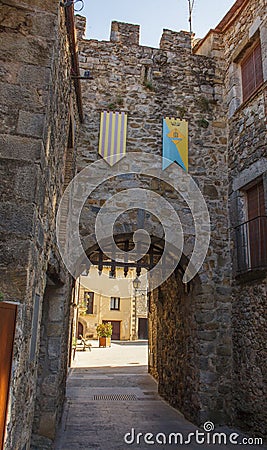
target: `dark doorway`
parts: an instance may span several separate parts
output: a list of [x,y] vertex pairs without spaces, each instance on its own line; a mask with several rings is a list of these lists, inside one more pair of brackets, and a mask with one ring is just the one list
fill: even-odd
[[[51,441],[55,438],[56,431],[61,415],[63,406],[65,390],[65,382],[67,374],[68,358],[69,327],[70,323],[69,314],[69,306],[71,301],[72,285],[72,280],[66,278],[66,284],[64,284],[53,274],[50,278],[50,272],[47,272],[47,282],[41,304],[41,316],[40,338],[38,339],[40,343],[38,355],[36,354],[38,350],[38,343],[33,345],[33,358],[38,360],[38,372],[34,418],[32,432],[32,448],[44,448],[50,445]],[[33,319],[33,325],[38,321]]]
[[80,335],[83,336],[84,330],[84,328],[81,322],[78,322],[78,338]]
[[139,318],[138,321],[138,339],[142,339],[147,340],[148,338],[148,319],[146,318]]
[[111,339],[114,340],[120,340],[120,321],[113,321],[103,320],[103,324],[104,323],[110,322],[112,325],[112,334]]
[[0,303],[0,337],[1,347],[0,370],[0,448],[3,449],[7,409],[9,390],[10,378],[12,362],[13,345],[15,329],[16,317],[16,311],[17,307],[15,305],[6,303],[2,302],[4,303]]

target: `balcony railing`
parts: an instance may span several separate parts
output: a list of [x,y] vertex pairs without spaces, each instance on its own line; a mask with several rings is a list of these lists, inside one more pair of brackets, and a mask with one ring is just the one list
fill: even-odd
[[240,225],[235,228],[235,237],[237,261],[237,273],[241,273],[256,269],[260,269],[267,268],[267,216],[259,216]]

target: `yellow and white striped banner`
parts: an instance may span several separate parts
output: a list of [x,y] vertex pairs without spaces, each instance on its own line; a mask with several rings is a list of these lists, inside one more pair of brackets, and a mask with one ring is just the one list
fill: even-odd
[[120,160],[126,153],[126,144],[127,122],[127,114],[123,112],[109,112],[105,111],[101,113],[100,126],[99,149],[98,153],[112,166]]

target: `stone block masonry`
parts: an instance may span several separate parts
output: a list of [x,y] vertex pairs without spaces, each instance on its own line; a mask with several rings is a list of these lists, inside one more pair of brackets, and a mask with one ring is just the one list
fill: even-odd
[[[229,206],[231,211],[232,239],[232,247],[235,249],[232,254],[234,269],[237,263],[236,245],[234,228],[242,222],[242,216],[245,212],[240,204],[246,195],[246,187],[260,180],[264,182],[265,210],[267,216],[267,161],[266,157],[267,139],[266,119],[267,103],[266,89],[267,73],[266,66],[267,44],[266,27],[267,29],[266,2],[253,0],[247,4],[240,14],[239,20],[234,22],[224,34],[223,39],[226,59],[229,66],[229,70],[226,75],[226,88],[228,93],[229,123],[229,145],[228,149],[229,173]],[[234,381],[234,407],[235,421],[238,426],[255,433],[266,435],[267,412],[265,399],[266,395],[266,381],[263,374],[267,372],[266,359],[266,318],[267,274],[266,267],[258,273],[245,274],[240,278],[233,272],[233,344],[234,364],[233,369]],[[242,46],[247,45],[249,41],[258,38],[261,46],[264,85],[246,103],[242,105],[241,83],[237,73],[238,63],[233,62],[233,56],[229,49],[234,48],[236,58],[242,51]],[[266,243],[263,252],[267,252]]]
[[[1,48],[0,89],[2,103],[0,111],[1,230],[0,289],[4,299],[18,304],[5,450],[51,449],[62,410],[68,361],[70,303],[73,283],[58,254],[55,237],[56,212],[63,192],[76,171],[76,148],[78,171],[98,159],[98,142],[101,110],[124,111],[128,114],[127,152],[138,152],[141,165],[153,154],[162,155],[162,117],[180,117],[189,123],[189,172],[205,197],[211,219],[211,237],[209,250],[198,276],[185,287],[181,280],[194,246],[194,222],[188,207],[171,185],[150,176],[127,174],[99,185],[86,203],[80,218],[80,234],[88,255],[95,244],[95,218],[105,201],[125,189],[139,187],[156,192],[170,203],[180,216],[184,232],[184,251],[178,268],[164,284],[150,294],[149,322],[150,347],[149,370],[158,380],[160,394],[193,421],[201,425],[205,421],[238,425],[250,433],[263,434],[266,421],[264,399],[266,370],[263,365],[265,337],[266,267],[240,275],[236,273],[237,257],[234,228],[245,219],[244,200],[248,187],[260,182],[264,192],[266,217],[267,212],[266,139],[266,0],[237,1],[219,25],[192,49],[190,33],[164,30],[159,49],[139,46],[139,25],[112,22],[110,41],[84,40],[86,20],[80,16],[76,17],[81,74],[90,69],[91,79],[72,79],[73,69],[77,76],[75,33],[66,9],[53,0],[3,0],[0,13]],[[119,217],[113,230],[122,244],[142,223],[159,245],[164,246],[162,226],[154,214],[128,209],[129,203],[123,201],[126,212]],[[258,42],[262,47],[263,84],[243,103],[240,64],[245,53]],[[83,115],[78,88],[81,82],[85,122],[79,127]],[[63,221],[66,227],[71,219],[66,212]]]
[[[90,70],[93,79],[82,83],[82,92],[85,120],[80,130],[77,155],[78,170],[97,160],[100,112],[104,110],[128,112],[127,152],[138,152],[141,163],[149,153],[162,155],[162,119],[166,116],[186,119],[189,123],[189,173],[195,180],[203,193],[210,212],[212,227],[210,250],[199,275],[199,284],[184,298],[184,286],[173,278],[157,293],[153,293],[152,298],[156,298],[154,309],[156,314],[150,316],[151,336],[151,356],[150,372],[159,379],[159,392],[190,419],[200,423],[207,419],[219,422],[228,420],[231,414],[231,373],[232,367],[231,322],[230,260],[227,201],[228,191],[227,164],[227,134],[226,111],[222,102],[224,69],[223,64],[217,65],[215,59],[192,54],[190,33],[164,30],[159,49],[139,45],[139,27],[135,25],[112,22],[110,42],[80,39],[79,50],[81,71]],[[84,242],[94,244],[94,225],[96,213],[107,198],[125,188],[140,187],[157,192],[169,201],[180,216],[185,234],[185,257],[181,269],[186,266],[194,241],[194,226],[190,212],[180,197],[167,184],[141,174],[138,178],[130,174],[127,178],[122,177],[99,186],[86,204],[81,216],[80,227]],[[131,233],[136,230],[137,220],[131,212],[122,215],[115,224],[115,234],[123,236],[123,232]],[[148,213],[145,217],[145,227],[153,235],[160,227]],[[80,35],[84,34],[85,19],[75,16]],[[184,333],[178,334],[176,320],[184,324]],[[175,349],[184,348],[185,353],[179,357]],[[193,306],[190,315],[186,309],[185,302]],[[184,315],[189,317],[185,325]],[[88,245],[85,250],[91,253]]]
[[133,45],[139,45],[139,29],[140,29],[139,25],[135,25],[113,21],[112,23],[111,30],[110,40],[113,42],[126,45],[128,46]]
[[[61,262],[55,245],[55,219],[57,206],[61,197],[66,176],[66,159],[70,159],[70,152],[66,158],[71,115],[78,126],[76,109],[70,72],[71,62],[64,10],[54,1],[43,2],[38,0],[20,2],[15,0],[2,2],[0,14],[1,47],[0,52],[1,67],[0,74],[1,107],[0,120],[0,164],[1,178],[0,227],[1,231],[0,252],[0,290],[5,300],[19,303],[14,344],[12,373],[5,450],[29,450],[32,441],[32,448],[50,448],[61,412],[64,395],[68,353],[69,308],[72,282]],[[52,307],[55,301],[60,301],[64,316],[57,318],[56,312],[53,318],[58,329],[49,333],[49,323],[45,322],[47,303]],[[47,283],[57,287],[57,296],[43,297]],[[53,337],[59,335],[55,352],[51,352]],[[48,344],[49,354],[44,356],[45,351],[42,342]],[[34,435],[31,440],[33,422]],[[37,319],[33,319],[35,310]],[[31,354],[30,349],[37,350]]]
[[[266,119],[267,104],[266,89],[267,74],[266,67],[267,43],[266,28],[267,30],[266,1],[251,0],[235,3],[228,16],[228,20],[223,20],[213,32],[204,40],[196,51],[199,54],[206,54],[213,56],[219,52],[222,63],[226,64],[225,79],[225,93],[224,100],[227,108],[228,140],[227,162],[229,169],[229,212],[232,255],[232,311],[231,315],[233,338],[233,423],[251,433],[265,434],[267,415],[265,398],[266,394],[266,382],[263,377],[267,370],[266,365],[266,320],[265,314],[267,277],[266,264],[262,261],[258,268],[248,268],[241,274],[237,270],[240,259],[240,244],[237,243],[238,227],[249,220],[247,208],[247,189],[260,182],[264,185],[265,206],[261,208],[262,222],[267,218],[267,167],[266,150],[267,146]],[[241,65],[256,43],[260,44],[261,52],[263,82],[244,103],[242,89]],[[261,242],[263,258],[267,251],[266,242]],[[261,249],[255,247],[255,252],[259,254]],[[246,237],[242,245],[246,245]]]

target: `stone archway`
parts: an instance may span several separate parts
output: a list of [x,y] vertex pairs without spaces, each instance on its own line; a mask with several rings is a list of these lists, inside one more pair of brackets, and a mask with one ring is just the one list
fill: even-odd
[[78,338],[81,334],[81,336],[84,336],[84,327],[80,320],[78,322]]
[[87,330],[87,323],[85,319],[80,316],[78,318],[76,333],[76,337],[79,337],[81,334],[84,338],[86,336]]
[[[161,166],[153,173],[154,155],[162,155],[162,118],[181,116],[189,122],[189,173],[205,197],[212,224],[210,247],[204,263],[191,283],[190,290],[186,293],[179,269],[150,295],[151,315],[150,326],[154,345],[150,357],[150,371],[158,378],[160,391],[168,401],[198,423],[203,423],[207,418],[215,422],[226,421],[231,414],[231,374],[232,370],[230,260],[227,198],[228,194],[228,173],[225,161],[226,148],[225,129],[215,117],[222,119],[226,115],[223,102],[213,102],[222,88],[215,69],[208,59],[192,54],[190,36],[167,31],[162,37],[160,49],[149,49],[141,46],[130,48],[126,55],[122,42],[132,33],[132,26],[123,24],[119,45],[97,44],[98,57],[105,56],[106,66],[92,81],[98,94],[93,100],[91,94],[92,84],[84,85],[83,94],[84,106],[87,114],[79,139],[79,161],[81,169],[96,161],[96,149],[98,145],[100,114],[106,103],[107,93],[106,86],[110,86],[110,95],[116,97],[118,91],[123,99],[123,108],[128,114],[127,154],[123,160],[114,166],[114,179],[108,177],[109,169],[104,161],[89,179],[101,178],[81,216],[80,231],[87,248],[94,246],[94,227],[97,215],[105,203],[119,192],[123,193],[120,202],[128,211],[119,218],[113,233],[135,232],[141,223],[150,235],[163,237],[154,218],[146,212],[135,215],[127,209],[131,203],[126,199],[125,190],[140,187],[148,191],[156,192],[170,203],[176,212],[181,213],[184,236],[183,254],[189,259],[195,242],[194,227],[201,222],[199,213],[195,215],[196,221],[192,220],[188,206],[172,187],[177,179],[182,180],[182,171],[171,174],[174,165],[168,167],[162,181]],[[96,46],[95,42],[81,40],[81,55],[94,61]],[[206,94],[211,116],[206,123],[208,130],[202,127],[200,118],[203,114],[202,92],[210,92]],[[148,92],[144,87],[145,67],[149,61],[155,90]],[[188,73],[188,67],[193,67],[192,76],[180,78],[180,73]],[[158,61],[163,59],[164,63],[160,68],[160,78],[154,77],[153,70],[159,74]],[[133,164],[129,163],[130,155],[135,152],[139,153]],[[179,193],[187,193],[189,187],[182,183]],[[115,83],[113,78],[114,63],[118,79]],[[136,27],[135,38],[138,43],[138,32]],[[161,349],[167,345],[164,356]],[[178,229],[174,220],[173,231]],[[207,77],[207,63],[209,68],[209,77]],[[125,69],[129,74],[125,79]],[[119,175],[119,165],[123,169]],[[202,224],[204,230],[208,222]],[[97,61],[94,70],[98,70]],[[142,170],[135,171],[140,166]]]
[[[79,250],[73,245],[72,252],[62,250],[70,266],[80,273],[86,268],[85,252],[89,257],[99,244],[97,234],[99,227],[112,224],[108,231],[114,241],[112,245],[122,244],[127,237],[142,229],[153,239],[165,245],[165,229],[183,235],[183,243],[182,256],[177,270],[168,274],[164,284],[159,283],[151,294],[152,303],[155,298],[154,319],[151,323],[150,340],[153,344],[150,368],[159,381],[159,389],[168,401],[179,409],[189,418],[200,424],[207,420],[217,423],[228,421],[231,411],[231,369],[232,365],[231,320],[231,293],[226,268],[229,256],[227,245],[217,231],[222,229],[220,220],[215,220],[213,200],[207,199],[214,219],[209,249],[207,231],[210,223],[201,208],[206,203],[194,194],[199,191],[195,182],[179,172],[179,180],[183,180],[182,195],[173,181],[177,179],[177,172],[171,168],[159,183],[158,172],[162,170],[157,159],[155,163],[155,171],[151,170],[146,173],[121,173],[126,162],[126,157],[104,181],[88,192],[89,175],[94,176],[92,167],[87,168],[81,175],[81,186],[77,182],[75,200],[79,208],[73,208],[79,218],[79,236],[75,237]],[[182,281],[185,271],[189,264],[193,267],[191,255],[195,252],[196,243],[201,254],[201,247],[206,248],[207,253],[203,264],[198,266],[197,275],[193,278],[189,291]],[[139,159],[139,163],[144,162],[147,166],[153,159],[149,154],[141,153]],[[176,327],[166,327],[165,315],[169,321],[181,323],[181,329],[179,334]],[[155,196],[148,196],[148,191],[152,191],[164,199],[161,203],[155,201]],[[104,173],[108,170],[105,162],[101,160],[97,167]],[[178,369],[175,361],[179,353],[175,349],[179,344],[183,351],[178,359],[180,363]],[[171,338],[173,328],[177,337],[175,344]],[[166,219],[164,228],[158,217]],[[133,156],[129,155],[128,160],[134,165]],[[98,213],[102,218],[96,228]],[[166,200],[171,205],[172,211],[166,207]],[[167,348],[163,359],[161,348]],[[181,252],[177,252],[175,257],[179,260]],[[98,182],[101,177],[101,173],[96,175]],[[137,202],[133,195],[140,195]],[[116,255],[108,257],[116,260]],[[187,310],[188,303],[192,309]],[[174,381],[173,373],[177,374]],[[159,208],[161,213],[157,215]],[[179,212],[181,217],[177,218]]]
[[[148,367],[149,373],[159,382],[159,393],[173,406],[181,411],[188,419],[200,424],[206,420],[221,421],[228,413],[228,397],[223,394],[223,386],[230,381],[226,377],[220,377],[223,371],[223,367],[227,368],[229,361],[216,354],[217,348],[227,337],[227,329],[224,333],[220,328],[219,320],[213,308],[215,304],[212,292],[205,282],[204,274],[198,274],[189,284],[184,284],[182,280],[186,268],[188,264],[188,258],[183,255],[176,269],[164,283],[149,294],[149,356]],[[132,234],[127,233],[115,236],[115,241],[124,248],[124,240],[131,239]],[[97,246],[93,245],[86,253],[95,257],[97,253]],[[157,239],[158,248],[164,245],[164,240]],[[150,241],[155,242],[153,235]]]
[[[231,401],[231,361],[232,353],[230,323],[230,304],[229,291],[226,284],[224,288],[216,284],[215,280],[220,278],[210,270],[209,263],[205,263],[188,286],[181,282],[190,258],[190,245],[193,235],[190,231],[185,237],[185,249],[188,254],[183,254],[177,268],[164,283],[151,292],[150,297],[149,336],[150,346],[149,371],[159,381],[159,392],[174,406],[179,409],[189,419],[196,423],[201,424],[208,420],[218,423],[227,421],[231,413],[230,409]],[[114,240],[121,244],[138,229],[138,219],[141,215],[137,212],[128,211],[123,214],[114,227]],[[161,229],[157,236],[153,238],[153,232],[157,229],[158,225],[153,216],[146,213],[142,224],[148,232],[152,243],[155,238],[160,245],[164,246],[164,238]],[[95,234],[83,234],[83,240],[87,255],[96,250]],[[182,207],[182,203],[177,202],[176,208]],[[86,222],[86,214],[82,218],[82,223]]]

